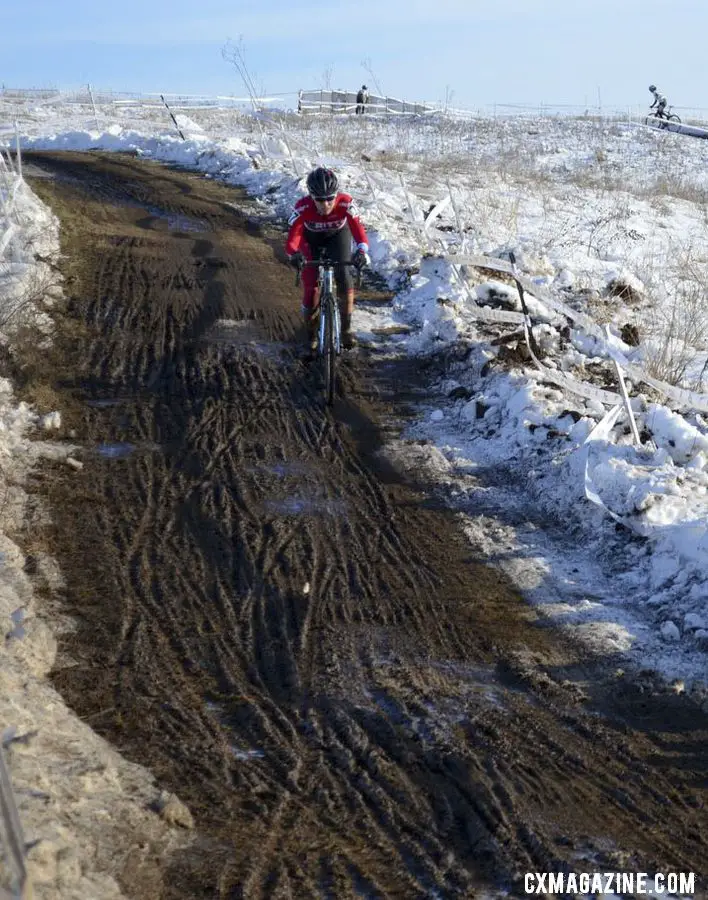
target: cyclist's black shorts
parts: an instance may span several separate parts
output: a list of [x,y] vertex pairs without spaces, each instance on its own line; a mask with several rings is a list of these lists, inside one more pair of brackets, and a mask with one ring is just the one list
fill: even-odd
[[[352,236],[349,228],[346,224],[342,229],[332,234],[323,234],[306,230],[303,235],[311,250],[312,259],[316,260],[322,257],[327,258],[335,262],[350,262],[352,255]],[[334,272],[338,291],[342,294],[353,288],[353,283],[350,266],[336,266]]]

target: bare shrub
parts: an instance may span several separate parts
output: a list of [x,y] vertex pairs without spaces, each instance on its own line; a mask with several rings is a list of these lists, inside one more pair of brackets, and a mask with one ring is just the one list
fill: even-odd
[[16,210],[13,214],[25,231],[12,240],[20,243],[20,256],[23,261],[19,266],[15,261],[0,260],[0,333],[11,337],[20,328],[30,323],[42,326],[47,326],[46,308],[61,295],[61,277],[53,256],[43,257],[37,249],[51,244],[51,235],[44,233],[51,230],[51,226],[34,226],[30,218],[25,222],[23,212]]
[[672,384],[687,384],[692,387],[698,387],[701,375],[691,371],[695,366],[698,349],[705,349],[708,332],[708,295],[704,286],[696,283],[684,283],[671,302],[657,307],[654,320],[646,326],[651,340],[647,347],[646,366],[651,375]]
[[[38,266],[25,280],[21,287],[0,291],[0,332],[12,335],[17,329],[30,322],[35,322],[42,314],[42,308],[46,300],[50,298],[55,299],[58,295],[60,281],[47,266]],[[0,285],[3,279],[0,271]]]

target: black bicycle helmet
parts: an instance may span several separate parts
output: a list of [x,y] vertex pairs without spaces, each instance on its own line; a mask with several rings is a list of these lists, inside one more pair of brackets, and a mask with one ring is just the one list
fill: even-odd
[[336,175],[333,170],[322,167],[318,167],[309,173],[307,180],[307,186],[309,194],[315,199],[319,199],[329,197],[335,197],[338,191],[338,180]]
[[652,84],[652,85],[649,86],[649,91],[651,92],[655,92],[656,90],[656,86]]

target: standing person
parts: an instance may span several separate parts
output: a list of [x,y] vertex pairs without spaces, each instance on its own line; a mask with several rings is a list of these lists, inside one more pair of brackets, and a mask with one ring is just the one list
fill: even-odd
[[357,93],[356,100],[356,114],[363,114],[365,111],[365,107],[368,102],[368,88],[364,83]]
[[[291,264],[300,271],[304,262],[324,257],[337,262],[351,262],[360,270],[369,263],[367,234],[355,210],[351,195],[339,191],[338,179],[333,170],[319,166],[307,175],[308,195],[297,201],[289,221],[289,230],[284,249]],[[334,266],[340,306],[343,346],[349,350],[357,344],[351,321],[354,304],[354,289],[349,266]],[[311,354],[317,349],[317,313],[319,302],[316,289],[317,271],[315,267],[306,267],[302,275],[303,291],[302,310],[306,329],[307,351]],[[356,246],[352,256],[352,240]]]
[[656,86],[652,84],[649,87],[649,91],[654,95],[654,101],[649,108],[653,110],[656,106],[656,111],[655,116],[662,119],[665,115],[665,111],[667,104],[667,100],[665,96],[659,92]]

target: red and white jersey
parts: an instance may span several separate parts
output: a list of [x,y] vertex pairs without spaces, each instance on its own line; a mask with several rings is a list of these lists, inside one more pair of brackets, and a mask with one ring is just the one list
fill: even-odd
[[368,240],[364,227],[359,218],[350,195],[338,192],[332,211],[326,215],[319,213],[311,196],[306,196],[297,201],[289,221],[289,230],[285,246],[285,250],[288,255],[303,249],[303,242],[307,240],[308,235],[329,235],[338,232],[348,224],[354,241],[362,249],[368,252]]

